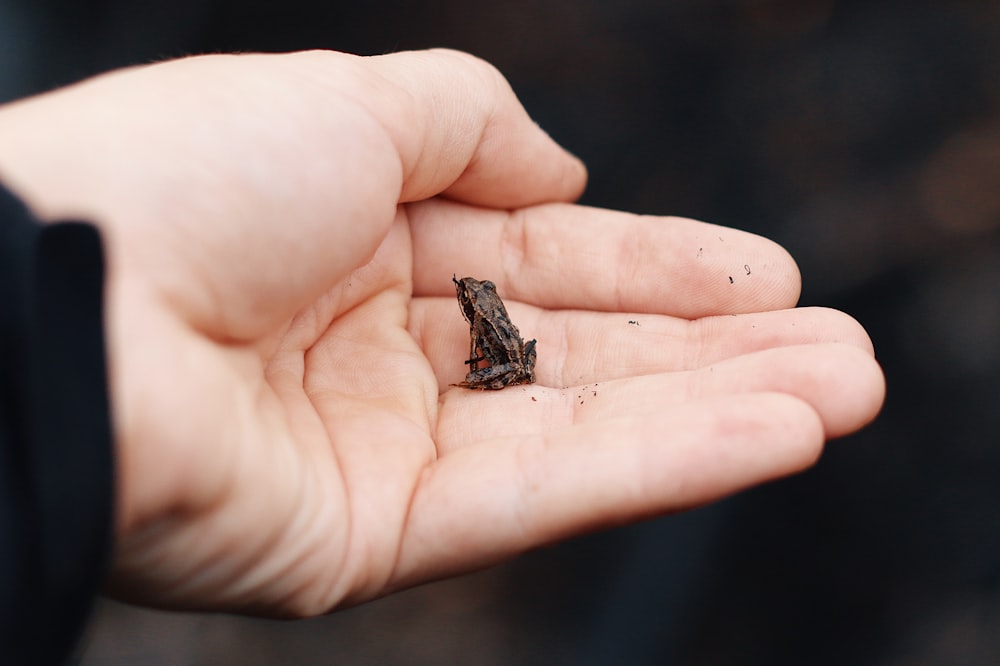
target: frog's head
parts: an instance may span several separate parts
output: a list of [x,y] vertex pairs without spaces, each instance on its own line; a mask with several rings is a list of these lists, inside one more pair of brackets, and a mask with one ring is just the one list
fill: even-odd
[[471,277],[465,277],[458,279],[453,273],[453,283],[455,284],[457,297],[461,308],[467,321],[472,324],[475,317],[475,300],[484,290],[496,294],[496,286],[489,280],[479,281]]

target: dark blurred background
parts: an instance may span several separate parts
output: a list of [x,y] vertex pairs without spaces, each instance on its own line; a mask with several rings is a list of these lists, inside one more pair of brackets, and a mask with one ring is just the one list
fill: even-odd
[[800,262],[804,281],[802,303],[834,306],[856,316],[871,332],[890,387],[884,414],[865,432],[830,444],[817,468],[697,511],[573,540],[483,573],[434,584],[328,617],[294,623],[152,612],[105,602],[97,613],[83,659],[85,665],[333,663],[426,664],[986,664],[1000,661],[1000,228],[1000,2],[896,0],[509,0],[503,3],[214,0],[138,1],[0,0],[0,100],[61,85],[112,67],[207,51],[275,51],[322,47],[367,54],[437,45],[469,50],[499,66],[539,124],[588,163],[592,178],[583,203],[657,214],[681,214],[754,231],[782,242]]

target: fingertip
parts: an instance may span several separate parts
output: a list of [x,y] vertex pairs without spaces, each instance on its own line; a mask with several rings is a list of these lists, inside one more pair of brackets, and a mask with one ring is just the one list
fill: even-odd
[[865,350],[848,343],[831,343],[826,346],[826,353],[814,355],[808,371],[811,376],[809,389],[804,397],[812,403],[822,419],[826,439],[831,439],[845,436],[857,431],[872,422],[881,409],[885,395],[885,380],[881,367],[871,354]]
[[871,338],[861,322],[851,315],[835,308],[820,306],[812,306],[794,309],[793,312],[808,312],[815,320],[816,335],[823,335],[821,341],[828,342],[839,342],[856,347],[870,356],[875,356],[875,349]]
[[525,135],[520,137],[511,136],[511,145],[498,145],[484,141],[466,171],[443,192],[448,198],[465,203],[494,208],[518,208],[546,203],[573,202],[581,196],[587,184],[587,171],[583,162],[560,146],[535,124],[533,130],[526,130]]
[[[798,397],[784,393],[752,393],[739,396],[713,399],[709,403],[718,404],[721,400],[726,406],[726,414],[719,418],[721,432],[714,438],[721,443],[732,441],[729,447],[737,462],[731,467],[732,478],[723,477],[729,485],[746,487],[799,472],[815,464],[822,452],[825,441],[825,430],[822,415],[808,402]],[[724,431],[728,424],[743,437],[728,438]],[[720,487],[718,495],[724,494]]]
[[777,300],[782,303],[786,303],[789,307],[797,305],[801,297],[802,285],[801,269],[791,252],[774,240],[765,238],[766,242],[772,243],[774,255],[777,261],[781,263],[787,277],[782,283],[783,292]]
[[861,429],[873,422],[881,410],[885,400],[887,387],[883,369],[871,354],[853,346],[848,353],[852,358],[849,367],[841,371],[850,375],[850,384],[844,391],[845,398],[838,418],[829,423],[827,433],[829,439],[848,435]]

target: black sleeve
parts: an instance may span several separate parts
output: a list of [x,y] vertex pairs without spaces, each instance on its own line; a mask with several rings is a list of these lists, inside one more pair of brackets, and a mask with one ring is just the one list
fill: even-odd
[[0,186],[0,664],[60,663],[72,655],[108,562],[112,535],[113,459],[103,340],[103,252],[97,229],[77,221],[43,225],[34,220],[23,204]]

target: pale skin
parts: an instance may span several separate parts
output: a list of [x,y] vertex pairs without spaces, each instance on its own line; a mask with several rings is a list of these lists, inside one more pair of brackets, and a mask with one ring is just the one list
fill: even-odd
[[[106,328],[118,474],[116,540],[108,591],[125,599],[157,606],[305,617],[360,602],[419,582],[482,567],[575,533],[686,509],[807,467],[817,459],[826,441],[853,432],[875,418],[885,387],[868,335],[855,320],[833,309],[795,308],[801,282],[794,260],[774,242],[744,232],[685,219],[645,217],[572,205],[585,186],[586,169],[533,124],[502,77],[490,66],[467,55],[435,50],[367,58],[331,53],[199,57],[128,70],[0,108],[0,178],[46,220],[83,216],[101,227],[108,255]],[[537,384],[487,392],[451,387],[467,372],[468,329],[454,296],[453,274],[493,280],[521,334],[538,340]]]

